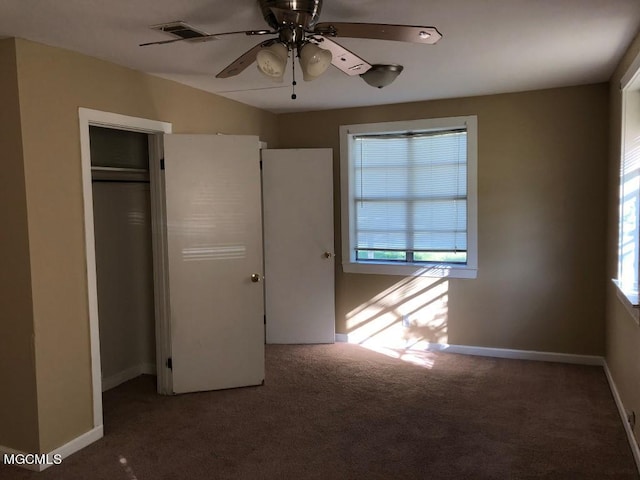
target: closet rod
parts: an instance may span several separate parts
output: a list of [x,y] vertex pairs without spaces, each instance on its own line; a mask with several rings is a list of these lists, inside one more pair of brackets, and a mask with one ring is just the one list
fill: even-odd
[[115,172],[141,173],[147,173],[150,171],[147,169],[128,168],[124,167],[110,167],[96,166],[92,166],[91,169],[92,171]]
[[117,180],[107,179],[92,179],[92,184],[93,182],[98,183],[141,183],[150,184],[150,180],[125,180],[121,179]]

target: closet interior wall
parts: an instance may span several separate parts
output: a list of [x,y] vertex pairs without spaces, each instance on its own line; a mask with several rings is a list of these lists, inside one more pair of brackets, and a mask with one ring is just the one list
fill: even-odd
[[90,131],[93,203],[96,257],[101,365],[104,391],[141,374],[155,374],[155,333],[151,220],[148,134],[91,126]]

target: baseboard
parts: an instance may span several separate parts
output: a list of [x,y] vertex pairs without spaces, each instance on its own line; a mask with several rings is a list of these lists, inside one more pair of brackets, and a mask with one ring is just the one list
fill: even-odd
[[102,391],[104,392],[113,388],[142,374],[147,374],[156,375],[156,365],[149,363],[143,363],[117,373],[108,377],[102,379]]
[[[52,451],[49,455],[54,455],[59,454],[64,459],[102,438],[104,434],[103,426],[101,425],[85,433],[64,445]],[[46,465],[42,470],[47,468],[51,465]]]
[[[604,365],[604,358],[600,356],[582,355],[550,352],[481,347],[445,344],[431,343],[427,346],[427,350],[434,351],[470,355],[512,359],[529,360],[553,362],[600,366]],[[342,334],[338,333],[336,336],[336,342],[343,343],[350,343],[348,334]]]
[[[54,450],[46,455],[48,459],[52,459],[59,455],[62,460],[100,439],[104,436],[103,426],[100,425],[74,439],[66,444]],[[16,465],[15,466],[32,471],[40,472],[50,467],[53,463],[44,464]],[[0,446],[0,455],[8,454],[11,455],[27,455],[27,453],[19,451],[6,447]]]
[[602,366],[604,363],[604,358],[600,356],[570,354],[551,352],[509,349],[467,346],[461,345],[434,344],[429,344],[428,350],[469,355],[481,356],[512,359],[540,361],[587,365]]
[[621,418],[635,462],[639,473],[640,473],[640,448],[627,419],[627,412],[622,401],[611,373],[605,360],[603,366],[609,385]]

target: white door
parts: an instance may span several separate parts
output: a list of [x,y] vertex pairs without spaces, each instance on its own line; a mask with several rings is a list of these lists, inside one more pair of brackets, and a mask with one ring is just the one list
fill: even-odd
[[263,286],[260,282],[263,269],[259,138],[253,136],[165,135],[164,140],[169,293],[171,317],[171,347],[173,391],[179,393],[229,388],[260,384],[264,378],[264,316]]
[[262,150],[263,170],[263,192],[265,255],[265,299],[267,343],[333,343],[335,339],[333,197],[332,149],[293,149],[289,150]]

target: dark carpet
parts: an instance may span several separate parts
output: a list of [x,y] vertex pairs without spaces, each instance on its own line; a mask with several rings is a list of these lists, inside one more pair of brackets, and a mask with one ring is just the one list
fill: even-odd
[[0,479],[82,479],[137,480],[150,479],[576,479],[640,479],[603,370],[597,367],[475,357],[443,353],[424,353],[412,359],[422,367],[348,344],[311,346],[267,346],[265,386],[167,397],[155,394],[155,377],[142,376],[104,394],[105,437],[40,474],[0,464]]

